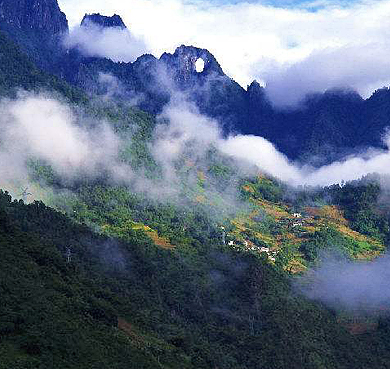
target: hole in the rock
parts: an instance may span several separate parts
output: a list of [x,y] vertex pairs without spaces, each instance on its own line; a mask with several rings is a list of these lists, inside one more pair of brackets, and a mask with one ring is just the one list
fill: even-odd
[[195,68],[198,73],[204,72],[203,71],[205,67],[205,63],[203,59],[202,58],[198,58],[195,63]]

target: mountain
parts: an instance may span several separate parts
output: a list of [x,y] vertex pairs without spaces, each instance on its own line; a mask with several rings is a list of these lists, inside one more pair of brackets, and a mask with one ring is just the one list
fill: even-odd
[[[27,4],[35,9],[30,11],[25,2],[18,0],[16,7],[12,7],[10,2],[2,1],[0,9],[3,19],[9,19],[0,26],[33,60],[41,68],[92,94],[106,94],[106,88],[101,84],[100,77],[102,73],[114,76],[121,85],[120,93],[123,100],[137,101],[138,107],[152,114],[159,114],[174,93],[183,93],[198,106],[200,112],[217,120],[226,135],[232,133],[254,134],[264,137],[270,141],[290,159],[304,161],[316,166],[340,159],[357,151],[362,151],[369,147],[383,148],[382,138],[388,125],[389,91],[384,89],[365,101],[357,94],[348,90],[331,91],[307,97],[298,108],[283,110],[273,107],[267,97],[266,90],[255,81],[245,90],[224,73],[219,63],[211,53],[204,49],[183,45],[177,48],[173,54],[165,53],[158,59],[150,55],[143,55],[132,63],[115,63],[108,59],[84,56],[77,50],[64,50],[57,35],[67,31],[66,21],[55,0]],[[123,30],[126,26],[118,15],[109,17],[98,14],[86,14],[82,21],[83,26],[89,22],[105,27],[117,27]],[[196,70],[195,64],[199,58],[204,61],[204,68],[199,74]]]
[[[372,271],[370,262],[385,253],[390,241],[390,197],[388,179],[376,176],[323,188],[295,188],[248,167],[219,152],[215,145],[185,139],[187,133],[155,116],[172,97],[188,97],[205,114],[215,117],[227,133],[232,132],[255,132],[268,137],[291,158],[313,155],[341,155],[372,142],[381,146],[379,133],[389,124],[390,96],[388,89],[379,90],[367,101],[348,89],[308,96],[301,109],[280,112],[267,99],[266,90],[255,81],[245,90],[226,75],[214,56],[208,50],[182,45],[172,54],[166,53],[159,58],[145,54],[132,63],[116,63],[104,58],[87,58],[75,50],[62,50],[59,33],[37,28],[23,28],[8,22],[0,22],[0,95],[5,118],[0,119],[1,186],[0,203],[0,369],[92,368],[241,369],[390,368],[390,302],[383,297],[387,291],[386,268]],[[41,134],[31,101],[50,102],[46,117],[53,126],[47,128],[50,145],[49,156],[39,156],[45,150],[46,130]],[[318,284],[318,271],[329,253],[341,263],[328,285]],[[120,27],[120,20],[95,14],[86,18],[104,27]],[[33,96],[23,111],[24,125],[7,133],[20,109],[20,103]],[[349,277],[349,266],[362,270],[361,279]],[[101,75],[107,83],[114,81],[115,94],[109,95]],[[61,133],[50,134],[56,123],[65,128]],[[35,138],[39,150],[29,150],[27,144]],[[70,163],[69,157],[79,152],[87,155]],[[53,159],[58,152],[65,164],[59,167]],[[197,59],[203,59],[204,69],[196,69]],[[15,180],[2,176],[24,173]],[[169,150],[154,155],[161,145]],[[14,138],[28,130],[22,141]],[[350,283],[346,289],[342,283],[344,276]],[[366,271],[374,274],[372,285]],[[348,297],[353,307],[342,303]],[[75,136],[69,145],[67,134]],[[54,6],[51,15],[59,14]]]
[[[88,58],[71,51],[60,65],[62,69],[54,73],[64,76],[68,82],[94,93],[99,91],[99,74],[104,73],[114,76],[120,82],[125,100],[136,97],[140,108],[153,114],[158,114],[174,94],[183,93],[198,106],[200,112],[217,120],[226,134],[233,133],[252,134],[265,137],[292,160],[310,161],[312,165],[322,165],[342,158],[349,154],[370,147],[383,148],[382,137],[388,124],[387,113],[390,105],[386,96],[390,94],[386,89],[364,101],[357,93],[349,90],[333,90],[307,97],[299,108],[287,110],[280,110],[273,107],[266,94],[266,90],[255,81],[245,90],[225,74],[215,57],[205,49],[181,45],[173,54],[165,53],[158,59],[151,55],[143,55],[132,63],[115,63],[108,59]],[[198,74],[194,65],[199,58],[205,62],[204,70]],[[378,120],[378,115],[384,118]]]
[[100,13],[95,13],[91,14],[85,14],[81,22],[81,26],[86,26],[90,24],[98,25],[98,26],[111,28],[112,27],[118,27],[122,29],[126,29],[127,28],[122,19],[119,15],[115,14],[114,15],[110,17],[108,16],[100,15]]
[[25,30],[42,30],[52,35],[68,32],[68,23],[65,14],[60,9],[56,0],[24,0],[20,1],[8,0],[0,0],[0,20],[14,27]]
[[[213,55],[208,50],[182,45],[175,50],[174,54],[165,53],[160,57],[160,62],[166,66],[168,72],[172,72],[174,80],[178,88],[185,90],[195,87],[199,84],[204,83],[210,78],[214,78],[217,79],[221,77],[226,77],[221,67]],[[195,64],[199,58],[204,61],[204,69],[200,72],[196,71]]]
[[0,30],[4,33],[20,47],[23,52],[27,54],[38,67],[50,73],[54,71],[53,65],[61,59],[64,51],[61,45],[62,37],[68,33],[68,23],[65,15],[60,9],[57,0],[0,0]]

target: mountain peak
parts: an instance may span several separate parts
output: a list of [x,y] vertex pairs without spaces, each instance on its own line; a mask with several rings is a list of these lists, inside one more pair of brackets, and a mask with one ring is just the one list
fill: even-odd
[[106,28],[118,27],[122,29],[126,29],[127,28],[121,17],[119,15],[115,14],[112,16],[106,16],[102,15],[99,13],[95,13],[93,14],[85,14],[85,15],[81,23],[81,26],[85,26],[92,23]]
[[[161,56],[160,60],[168,66],[169,70],[175,71],[175,78],[178,82],[186,84],[193,82],[201,77],[213,74],[217,76],[225,76],[225,75],[220,65],[212,54],[208,50],[190,46],[182,45],[175,50],[174,54],[165,53]],[[199,62],[201,63],[199,68]]]
[[251,84],[247,86],[247,92],[251,95],[259,95],[263,96],[265,92],[264,91],[264,87],[259,84],[255,79]]
[[65,14],[60,9],[57,0],[0,0],[0,20],[12,26],[22,29],[44,30],[54,35],[55,34],[63,33],[68,31],[68,23]]

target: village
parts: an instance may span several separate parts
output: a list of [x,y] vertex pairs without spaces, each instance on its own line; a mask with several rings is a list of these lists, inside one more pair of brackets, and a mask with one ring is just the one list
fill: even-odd
[[[253,221],[254,215],[253,213],[251,217],[252,222],[248,221],[244,224],[236,222],[236,230],[229,232],[225,235],[225,227],[220,227],[223,231],[223,242],[227,245],[238,251],[244,251],[256,253],[265,253],[271,262],[275,262],[278,254],[281,250],[280,245],[276,244],[274,239],[258,232],[251,232],[250,228],[245,226],[250,226]],[[305,227],[313,227],[314,220],[312,216],[297,212],[291,213],[285,212],[283,217],[279,217],[276,219],[279,225],[282,229],[282,233],[290,234],[290,238],[296,238],[296,242],[297,240],[310,232]],[[242,236],[249,233],[253,233],[251,239]]]

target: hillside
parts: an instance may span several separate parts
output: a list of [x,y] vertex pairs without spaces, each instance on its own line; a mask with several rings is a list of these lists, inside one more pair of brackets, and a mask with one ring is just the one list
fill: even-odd
[[[185,244],[176,240],[176,247],[165,247],[152,237],[149,230],[130,222],[128,229],[121,221],[120,229],[103,229],[107,234],[117,233],[121,240],[110,237],[93,234],[87,227],[78,225],[41,203],[35,203],[27,206],[17,201],[12,202],[9,195],[1,193],[1,287],[2,291],[1,320],[0,367],[31,368],[39,367],[86,368],[97,365],[102,368],[122,367],[211,368],[260,368],[264,367],[295,368],[331,367],[336,368],[377,367],[386,357],[386,345],[380,338],[386,331],[387,324],[369,336],[352,336],[338,324],[335,314],[299,296],[292,296],[287,278],[270,264],[265,257],[257,257],[245,251],[231,249],[206,233],[201,236],[188,231]],[[371,345],[378,345],[378,354],[374,359],[371,354]],[[202,221],[202,214],[197,214],[198,222]],[[166,221],[160,220],[160,227],[166,225]],[[191,226],[199,228],[194,221]]]

